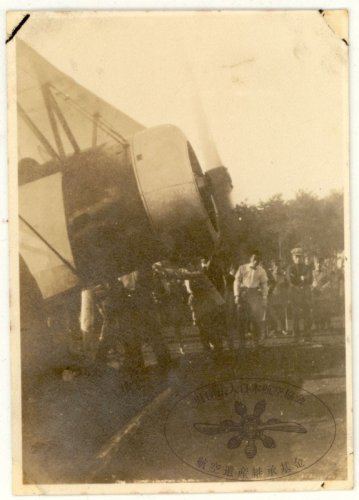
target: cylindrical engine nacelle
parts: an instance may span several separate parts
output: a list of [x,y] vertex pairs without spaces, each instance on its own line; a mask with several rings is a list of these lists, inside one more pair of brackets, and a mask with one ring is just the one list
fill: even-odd
[[185,256],[190,256],[211,253],[214,245],[218,238],[218,230],[216,209],[210,188],[191,146],[184,135],[178,128],[168,125],[164,125],[141,131],[134,135],[131,144],[132,163],[141,197],[152,228],[159,237],[161,242],[173,251]]
[[196,255],[211,254],[218,238],[216,210],[209,187],[193,151],[182,132],[174,126],[164,125],[139,132],[133,136],[129,146],[125,148],[116,142],[107,143],[99,147],[75,155],[68,160],[63,175],[63,195],[70,242],[77,270],[86,283],[90,283],[127,273],[147,263],[151,263],[174,254],[186,259]]

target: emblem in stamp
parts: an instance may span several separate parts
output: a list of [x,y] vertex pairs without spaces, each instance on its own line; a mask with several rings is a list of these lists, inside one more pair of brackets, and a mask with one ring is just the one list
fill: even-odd
[[[256,480],[273,479],[292,475],[308,469],[322,459],[330,449],[335,439],[335,420],[329,408],[315,395],[298,387],[282,382],[258,379],[236,379],[227,381],[218,382],[197,389],[178,401],[169,414],[166,424],[165,433],[168,444],[177,457],[190,466],[206,474],[226,480]],[[307,471],[308,479],[311,471]]]

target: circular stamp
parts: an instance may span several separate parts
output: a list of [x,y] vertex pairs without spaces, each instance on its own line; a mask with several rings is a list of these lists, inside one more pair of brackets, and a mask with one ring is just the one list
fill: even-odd
[[275,479],[296,474],[314,465],[325,456],[334,442],[336,431],[335,420],[329,408],[315,395],[303,389],[284,382],[260,379],[235,379],[217,382],[198,388],[177,401],[169,413],[165,427],[165,434],[168,445],[176,456],[189,466],[210,476],[214,476],[223,480],[233,480],[246,481]]

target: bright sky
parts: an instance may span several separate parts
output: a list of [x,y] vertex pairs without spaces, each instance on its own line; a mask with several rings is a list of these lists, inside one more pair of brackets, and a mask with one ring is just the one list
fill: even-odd
[[300,188],[322,195],[343,187],[348,163],[347,128],[347,47],[341,39],[345,35],[346,15],[342,11],[325,20],[317,11],[248,12],[179,13],[102,14],[100,18],[86,14],[52,14],[50,19],[42,13],[33,14],[21,31],[21,37],[57,67],[106,100],[148,127],[164,123],[172,123],[182,128],[195,149],[204,170],[219,165],[217,150],[222,163],[229,169],[235,188],[233,196],[235,203],[245,199],[255,203],[279,192],[289,199]]

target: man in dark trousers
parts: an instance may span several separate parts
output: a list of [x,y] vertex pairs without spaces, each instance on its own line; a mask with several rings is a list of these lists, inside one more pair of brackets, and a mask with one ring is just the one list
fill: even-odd
[[163,337],[159,318],[157,312],[154,297],[154,277],[151,265],[145,265],[140,269],[136,270],[125,277],[121,277],[128,294],[128,313],[130,330],[133,334],[140,342],[149,344],[152,348],[157,360],[158,368],[165,369],[169,368],[171,361],[170,353],[167,345]]
[[265,319],[267,306],[268,286],[268,279],[266,271],[260,264],[261,256],[259,252],[255,251],[250,256],[249,262],[240,266],[236,272],[233,286],[235,302],[238,313],[238,331],[241,345],[245,347],[245,336],[248,332],[249,328],[252,327],[254,335],[254,341],[256,345],[263,344],[265,337]]
[[155,265],[156,271],[168,277],[171,276],[184,280],[187,291],[189,295],[188,304],[191,310],[193,323],[198,328],[203,348],[207,357],[213,357],[218,359],[221,357],[223,348],[223,338],[225,330],[225,318],[223,314],[223,308],[225,301],[205,271],[207,266],[202,262],[200,265],[196,258],[194,263],[190,264],[185,268],[175,267],[169,267],[160,262]]
[[[287,268],[287,277],[289,285],[289,297],[292,309],[293,319],[293,330],[295,338],[301,343],[309,341],[311,325],[311,291],[310,287],[312,283],[312,272],[309,266],[304,263],[304,253],[302,249],[298,247],[291,251],[293,263]],[[300,319],[303,319],[303,326],[304,330],[300,332]]]

